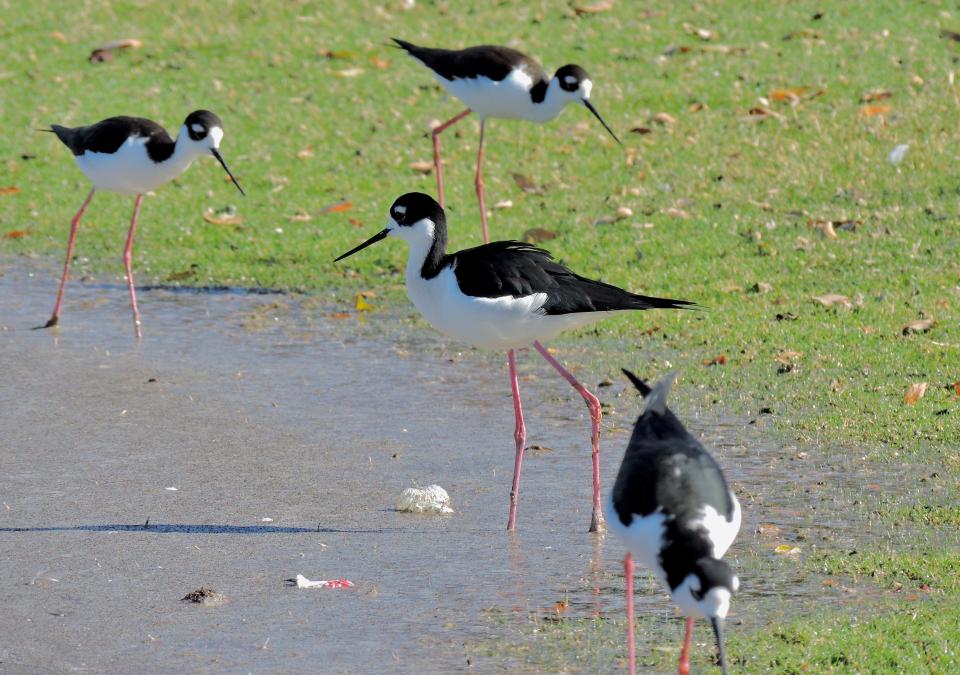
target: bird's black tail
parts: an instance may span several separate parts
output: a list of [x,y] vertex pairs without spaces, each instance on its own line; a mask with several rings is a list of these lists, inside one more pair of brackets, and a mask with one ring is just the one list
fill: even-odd
[[700,309],[697,303],[690,301],[632,294],[633,300],[637,303],[636,308],[639,309]]
[[626,369],[622,369],[623,372],[646,399],[646,403],[645,412],[652,411],[662,415],[666,412],[666,400],[672,386],[677,377],[676,371],[669,372],[651,388],[648,384]]
[[417,45],[401,39],[395,38],[391,38],[398,48],[401,48],[411,54],[415,51],[419,49]]

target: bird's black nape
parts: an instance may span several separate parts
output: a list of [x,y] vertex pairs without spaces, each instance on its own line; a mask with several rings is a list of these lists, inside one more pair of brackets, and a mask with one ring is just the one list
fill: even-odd
[[651,389],[644,380],[641,379],[633,373],[625,368],[620,369],[624,374],[640,392],[642,396],[646,397],[650,393]]
[[408,226],[426,218],[432,221],[436,227],[445,226],[445,214],[443,209],[433,197],[424,193],[416,192],[410,192],[399,197],[395,200],[390,209],[390,215],[399,226]]

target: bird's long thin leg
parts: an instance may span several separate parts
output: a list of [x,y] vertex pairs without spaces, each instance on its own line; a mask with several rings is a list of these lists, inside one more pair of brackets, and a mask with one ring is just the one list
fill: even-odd
[[684,643],[682,648],[678,668],[679,675],[689,675],[690,670],[689,657],[689,650],[691,642],[693,627],[693,618],[688,616],[686,623]]
[[135,330],[135,337],[141,338],[141,323],[136,298],[132,268],[132,249],[135,230],[140,209],[143,198],[143,194],[138,194],[136,198],[130,226],[123,254],[123,260],[126,273]]
[[472,112],[469,108],[432,130],[432,135],[434,158],[434,169],[437,177],[438,195],[438,201],[441,207],[445,206],[440,155],[440,146],[439,135],[445,130],[471,113]]
[[475,188],[479,203],[483,241],[485,244],[490,242],[488,229],[484,195],[484,185],[482,175],[482,167],[484,147],[485,118],[481,118],[480,129],[480,133],[475,180]]
[[95,188],[92,188],[80,208],[71,221],[65,263],[56,301],[54,309],[51,317],[43,327],[48,328],[57,325],[61,309],[64,291],[79,225],[80,220],[95,192]]
[[598,399],[589,391],[547,351],[539,341],[535,341],[533,345],[537,350],[580,394],[588,406],[592,423],[592,450],[593,482],[594,494],[590,532],[602,532],[605,528],[600,497],[599,444],[600,437],[601,407]]
[[628,552],[624,559],[624,571],[626,582],[626,602],[627,624],[627,648],[628,670],[629,675],[635,675],[636,670],[635,661],[634,622],[634,609],[633,586],[634,566],[632,555]]
[[515,414],[515,431],[514,435],[516,446],[515,465],[510,497],[507,531],[514,531],[519,492],[520,476],[526,439],[526,433],[521,404],[516,366],[515,352],[511,348],[508,352],[508,359]]

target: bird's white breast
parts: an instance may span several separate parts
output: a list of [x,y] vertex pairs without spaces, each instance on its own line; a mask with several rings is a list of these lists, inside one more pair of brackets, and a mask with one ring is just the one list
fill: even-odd
[[[147,138],[133,137],[128,139],[113,153],[100,153],[88,151],[76,157],[77,164],[96,189],[132,194],[142,193],[155,189],[174,178],[189,166],[192,160],[173,155],[164,162],[156,163],[149,158],[145,145]],[[174,161],[180,159],[186,161]]]
[[409,297],[427,321],[439,330],[455,338],[481,348],[498,349],[509,349],[527,346],[536,340],[548,340],[565,330],[576,328],[604,318],[607,313],[583,313],[560,315],[546,315],[540,311],[547,298],[546,293],[537,293],[517,298],[507,296],[484,298],[465,295],[459,288],[453,268],[447,267],[431,280],[420,277],[420,265],[407,264],[407,287]]
[[448,80],[438,75],[437,80],[448,92],[466,104],[469,108],[482,117],[493,117],[511,119],[523,119],[533,121],[545,121],[551,117],[543,118],[543,106],[533,103],[529,92],[534,82],[531,76],[522,69],[515,69],[505,78],[498,82],[483,76],[468,78]]
[[613,505],[612,492],[608,497],[605,506],[606,521],[611,532],[621,540],[638,562],[655,573],[662,582],[666,583],[666,579],[659,560],[660,553],[665,544],[664,540],[666,517],[662,511],[658,510],[644,517],[634,514],[629,526],[625,526],[621,521],[619,515]]

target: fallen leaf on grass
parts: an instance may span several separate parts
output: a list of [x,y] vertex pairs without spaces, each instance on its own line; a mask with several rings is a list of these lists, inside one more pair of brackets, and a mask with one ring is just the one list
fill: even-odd
[[951,30],[945,29],[941,29],[940,33],[940,37],[956,42],[960,42],[960,33]]
[[683,209],[674,207],[668,207],[664,212],[665,215],[675,218],[688,219],[691,217],[689,213]]
[[0,187],[0,195],[14,195],[20,193],[20,187],[13,185],[10,186]]
[[533,180],[523,174],[514,172],[512,176],[517,186],[523,191],[530,194],[543,194],[545,191],[544,187],[536,184]]
[[427,174],[431,173],[434,167],[432,162],[424,161],[417,161],[409,164],[409,167],[416,172],[423,174]]
[[355,307],[358,312],[368,311],[372,309],[372,305],[366,301],[363,293],[358,293],[355,297]]
[[566,612],[569,607],[569,600],[562,600],[555,603],[553,608],[555,612],[559,613]]
[[356,67],[333,71],[333,75],[344,78],[353,78],[360,75],[365,71],[361,68]]
[[924,395],[928,386],[926,382],[921,382],[917,383],[914,383],[909,386],[904,396],[904,402],[908,405],[915,405]]
[[165,279],[165,281],[182,281],[190,278],[196,275],[196,269],[191,269],[169,274]]
[[799,102],[801,98],[810,88],[806,86],[788,88],[772,90],[769,95],[769,100],[776,102],[787,102],[794,105]]
[[329,318],[336,320],[341,320],[350,318],[352,315],[347,312],[336,312],[328,315]]
[[309,213],[302,209],[299,209],[296,213],[286,218],[290,221],[297,222],[305,222],[310,221],[312,217]]
[[298,151],[296,155],[298,159],[308,159],[314,157],[314,150],[308,146]]
[[748,115],[746,119],[749,121],[754,121],[758,122],[763,121],[769,118],[774,118],[784,122],[785,116],[770,109],[762,106],[757,106],[752,108],[748,111]]
[[376,67],[380,69],[387,69],[390,65],[390,61],[381,59],[375,55],[371,55],[370,58],[371,63]]
[[930,319],[919,319],[910,322],[903,326],[902,331],[902,335],[906,336],[915,333],[924,333],[930,330],[934,326],[934,321]]
[[351,210],[353,206],[352,202],[347,200],[328,206],[321,210],[321,214],[334,213],[338,213],[345,212]]
[[320,56],[333,60],[349,60],[354,58],[354,54],[352,52],[345,50],[337,50],[321,49],[319,52]]
[[708,366],[725,365],[727,362],[727,358],[725,354],[720,354],[712,359],[704,360],[702,365]]
[[893,94],[890,90],[884,89],[875,89],[866,92],[861,96],[860,101],[862,103],[868,103],[891,98]]
[[29,232],[26,230],[14,230],[6,232],[4,236],[9,239],[18,239],[23,238],[29,235]]
[[702,111],[709,110],[709,106],[707,104],[700,102],[695,102],[688,107],[688,112],[693,113]]
[[114,53],[119,50],[138,48],[142,46],[142,42],[135,39],[121,39],[106,43],[92,50],[88,58],[89,63],[102,63],[112,61],[114,57]]
[[706,29],[696,27],[688,23],[683,23],[682,27],[686,33],[693,35],[705,41],[710,41],[716,37],[716,32]]
[[881,116],[890,114],[893,109],[891,105],[883,104],[869,104],[861,107],[858,114],[863,117]]
[[612,10],[614,5],[613,0],[598,0],[600,1],[587,5],[575,5],[573,9],[577,16],[600,13]]
[[499,201],[494,204],[493,208],[497,210],[508,209],[513,207],[514,205],[512,201],[513,200],[505,199]]
[[838,304],[845,308],[849,309],[853,307],[852,301],[846,296],[838,294],[831,293],[820,296],[817,296],[812,299],[827,307],[831,307],[836,304]]
[[837,238],[837,235],[833,225],[833,222],[829,220],[811,220],[809,223],[810,227],[820,232],[825,238]]
[[54,31],[50,33],[50,37],[62,43],[68,42],[66,35],[59,31]]
[[536,227],[538,228],[531,228],[525,231],[522,236],[522,241],[533,244],[545,241],[553,240],[557,237],[556,233],[548,229]]
[[780,528],[776,525],[771,523],[761,523],[757,529],[757,533],[763,536],[778,536],[781,532]]
[[642,135],[646,135],[652,133],[652,131],[650,128],[643,126],[636,126],[628,130],[632,133],[636,133]]
[[796,555],[800,553],[800,548],[796,546],[792,546],[787,544],[782,544],[775,547],[774,552],[779,555],[789,556]]
[[797,351],[787,350],[779,353],[774,356],[774,360],[778,362],[786,365],[797,359],[801,358],[803,354]]
[[215,212],[211,207],[208,207],[202,216],[205,221],[217,225],[239,225],[243,223],[243,218],[237,213],[233,207],[219,210]]
[[656,123],[663,126],[668,126],[676,124],[677,121],[675,117],[665,112],[659,112],[652,117],[651,120]]
[[960,380],[958,380],[953,385],[955,393],[959,396],[960,396]]

